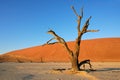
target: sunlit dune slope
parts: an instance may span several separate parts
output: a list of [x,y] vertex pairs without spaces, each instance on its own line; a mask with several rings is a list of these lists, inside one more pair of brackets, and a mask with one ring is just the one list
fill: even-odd
[[[93,61],[120,61],[120,38],[103,38],[99,39],[85,40],[82,40],[81,45],[80,53],[79,58],[81,60],[87,59],[91,59]],[[11,59],[12,57],[17,58],[13,56],[20,56],[21,58],[19,59],[24,59],[24,63],[26,59],[26,61],[27,63],[29,59],[30,62],[61,62],[65,61],[65,62],[69,61],[69,56],[67,52],[64,48],[62,44],[58,43],[56,43],[56,44],[40,46],[33,47],[20,50],[13,51],[2,55],[0,56],[0,60],[5,61],[1,59],[1,56],[6,55],[12,55]],[[68,42],[69,47],[73,50],[74,50],[74,46],[75,46],[74,42]]]

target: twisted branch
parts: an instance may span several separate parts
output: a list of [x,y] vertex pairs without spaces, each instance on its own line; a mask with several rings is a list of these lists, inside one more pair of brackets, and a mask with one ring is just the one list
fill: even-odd
[[55,37],[51,39],[47,42],[48,44],[51,40],[56,39],[58,42],[63,44],[65,48],[72,57],[73,53],[69,48],[65,40],[56,34],[53,30],[49,30],[48,33],[49,34],[53,35]]

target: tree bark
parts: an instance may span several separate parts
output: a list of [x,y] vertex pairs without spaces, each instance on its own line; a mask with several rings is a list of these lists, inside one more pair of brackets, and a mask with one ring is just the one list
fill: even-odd
[[80,69],[78,65],[78,57],[77,56],[73,56],[70,58],[71,62],[72,71],[79,71]]

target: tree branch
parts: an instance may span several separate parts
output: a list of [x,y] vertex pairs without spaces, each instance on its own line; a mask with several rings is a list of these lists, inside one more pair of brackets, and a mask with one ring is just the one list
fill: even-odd
[[51,39],[46,42],[46,43],[41,46],[43,46],[47,44],[55,44],[57,42],[52,43],[48,43],[54,39],[56,38],[51,38]]
[[77,27],[78,31],[78,35],[80,32],[80,28],[81,20],[83,16],[83,8],[81,8],[81,16],[77,14],[76,9],[75,11],[74,6],[71,7],[76,16],[77,16],[78,20],[77,19],[78,25]]
[[63,44],[65,48],[72,57],[73,53],[69,48],[65,40],[56,34],[53,30],[49,30],[48,33],[49,34],[53,35],[55,38],[50,39],[48,42],[49,42],[54,39],[55,39],[59,42]]
[[86,33],[87,30],[89,25],[89,22],[91,18],[91,15],[86,21],[83,27],[81,32],[83,33],[81,34]]
[[75,54],[78,58],[79,54],[79,51],[81,39],[81,33],[80,28],[81,22],[83,15],[83,8],[81,8],[81,15],[78,15],[76,11],[72,5],[72,8],[74,12],[78,19],[77,21],[78,25],[77,24],[78,36],[76,40],[75,49],[74,55]]
[[81,17],[83,17],[83,6],[81,9]]
[[85,32],[98,32],[100,30],[88,30]]
[[74,8],[74,6],[71,6],[71,7],[73,11],[77,17],[79,16]]
[[48,40],[46,44],[50,44],[48,43],[54,39],[56,38],[53,38],[49,40],[49,42]]

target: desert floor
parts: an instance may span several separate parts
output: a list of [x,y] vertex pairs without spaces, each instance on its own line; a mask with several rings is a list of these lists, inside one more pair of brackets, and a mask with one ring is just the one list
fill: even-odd
[[[0,80],[120,80],[120,62],[92,62],[93,68],[97,70],[95,71],[90,71],[88,70],[74,73],[69,70],[71,64],[69,63],[0,63]],[[88,68],[88,65],[86,65],[86,68]],[[64,70],[65,69],[67,70]]]

